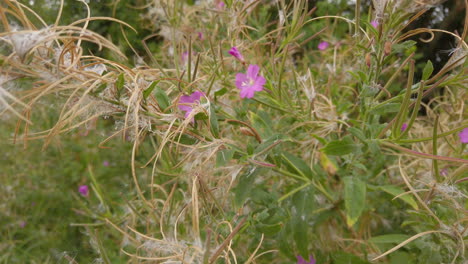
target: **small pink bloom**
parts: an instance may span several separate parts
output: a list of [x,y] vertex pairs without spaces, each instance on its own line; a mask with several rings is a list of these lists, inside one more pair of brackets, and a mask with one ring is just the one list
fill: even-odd
[[240,52],[237,48],[238,47],[233,46],[228,52],[228,53],[237,59],[242,62],[244,62],[244,59],[241,53]]
[[20,221],[19,226],[20,228],[24,228],[26,226],[27,222],[23,220],[24,221]]
[[376,20],[374,20],[369,23],[376,29],[378,28],[379,24],[380,23]]
[[325,41],[323,41],[319,43],[318,48],[318,49],[323,51],[324,50],[328,48],[329,47],[329,43]]
[[217,8],[220,10],[224,9],[225,5],[226,4],[222,1],[218,1],[217,4]]
[[259,66],[255,65],[249,65],[246,74],[241,73],[237,73],[235,83],[236,87],[241,90],[240,95],[241,98],[252,98],[255,92],[262,91],[263,87],[266,82],[265,78],[259,75]]
[[300,255],[298,255],[297,258],[297,264],[315,264],[316,262],[316,260],[312,257],[314,256],[309,256],[309,262],[308,262]]
[[103,166],[107,167],[110,166],[110,162],[106,160],[104,161],[103,162]]
[[461,143],[468,143],[468,128],[464,128],[459,134],[459,136]]
[[199,32],[197,33],[199,40],[204,40],[204,34],[202,32]]
[[[180,110],[184,111],[185,113],[185,119],[189,116],[193,109],[194,104],[198,104],[200,102],[200,98],[205,95],[204,94],[204,93],[200,91],[196,91],[189,95],[184,95],[180,97],[178,106]],[[193,123],[193,118],[192,121]]]
[[79,186],[78,190],[81,195],[87,197],[88,197],[89,193],[89,189],[87,185],[82,185],[80,186]]
[[449,172],[448,168],[445,168],[441,169],[439,173],[441,173],[439,174],[445,177],[447,177]]
[[403,132],[407,129],[408,125],[407,123],[403,123],[401,129],[402,133]]

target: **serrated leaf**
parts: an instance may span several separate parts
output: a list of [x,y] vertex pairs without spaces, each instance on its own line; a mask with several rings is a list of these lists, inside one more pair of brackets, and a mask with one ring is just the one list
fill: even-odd
[[156,87],[156,86],[159,82],[160,81],[155,81],[150,84],[150,85],[147,89],[143,91],[143,98],[146,99],[147,99],[152,92]]
[[366,184],[358,178],[350,176],[343,178],[344,186],[344,195],[345,207],[346,211],[347,225],[350,227],[356,223],[363,212],[365,207],[366,193]]
[[[388,193],[394,196],[397,196],[405,192],[404,190],[396,186],[392,185],[387,185],[385,186],[380,186],[379,188],[383,191]],[[400,196],[399,197],[399,198],[411,206],[416,210],[418,210],[419,209],[417,204],[416,202],[411,195],[407,194],[404,195]]]
[[422,79],[424,80],[428,80],[432,73],[434,69],[432,62],[429,60],[428,60],[423,70],[423,72]]
[[283,152],[282,156],[286,163],[298,173],[305,178],[307,178],[312,179],[313,175],[313,173],[309,166],[301,159],[287,152]]
[[376,236],[369,239],[368,241],[372,243],[379,244],[383,244],[387,243],[398,244],[404,241],[409,238],[410,238],[410,236],[402,234],[388,234],[386,235]]
[[355,144],[351,138],[349,137],[345,137],[341,140],[330,141],[325,147],[321,149],[325,154],[339,156],[349,154],[358,150],[359,150],[359,145]]

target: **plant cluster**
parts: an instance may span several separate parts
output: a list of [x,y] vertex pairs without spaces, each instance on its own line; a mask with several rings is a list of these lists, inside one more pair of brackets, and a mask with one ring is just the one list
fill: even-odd
[[[105,149],[112,141],[133,145],[116,162],[129,162],[129,177],[123,180],[134,186],[127,200],[116,202],[103,181],[99,181],[89,166],[86,180],[77,184],[75,197],[87,218],[82,225],[90,236],[99,261],[110,264],[131,261],[138,263],[421,263],[463,263],[468,257],[465,244],[467,237],[468,126],[466,105],[468,77],[467,63],[468,4],[467,0],[465,26],[461,34],[431,28],[405,29],[439,1],[374,0],[371,9],[363,10],[360,0],[341,14],[322,14],[323,3],[314,8],[304,0],[225,0],[198,0],[194,1],[152,0],[137,8],[144,19],[152,23],[144,29],[155,31],[140,42],[147,54],[141,54],[127,41],[134,54],[131,58],[109,39],[89,29],[96,21],[110,21],[120,26],[122,39],[137,29],[123,21],[109,17],[93,17],[91,8],[82,0],[88,16],[66,25],[61,25],[63,0],[54,23],[50,25],[20,1],[6,0],[0,7],[1,24],[0,43],[0,112],[5,123],[16,119],[14,142],[42,141],[44,147],[52,145],[57,137],[70,137],[82,127],[92,127],[97,122],[113,122],[105,128],[107,137],[94,145]],[[431,61],[419,66],[415,60],[419,55],[412,37],[418,36],[423,43],[430,43],[435,34],[451,34],[455,46],[448,62],[436,73]],[[53,126],[41,131],[36,125],[43,117],[40,109],[59,109]],[[89,49],[106,50],[101,57],[92,54]],[[119,244],[119,251],[114,253],[109,241]]]

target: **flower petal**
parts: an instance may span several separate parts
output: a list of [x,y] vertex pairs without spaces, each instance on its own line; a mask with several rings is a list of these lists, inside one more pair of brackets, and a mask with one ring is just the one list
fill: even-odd
[[261,76],[257,76],[257,79],[256,77],[255,82],[252,88],[256,91],[262,91],[263,89],[264,84],[265,86],[266,80],[265,78]]
[[235,84],[238,89],[243,89],[243,83],[245,83],[249,80],[247,80],[247,76],[245,74],[241,73],[237,73],[236,76]]
[[258,65],[249,65],[248,69],[247,70],[247,76],[249,79],[253,79],[255,80],[259,72],[259,68],[260,69]]

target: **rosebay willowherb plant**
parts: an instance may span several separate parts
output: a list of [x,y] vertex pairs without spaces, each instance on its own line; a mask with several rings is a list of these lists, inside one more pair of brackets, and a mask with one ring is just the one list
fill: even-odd
[[[90,186],[79,187],[80,199],[97,197],[96,201],[104,210],[88,213],[94,222],[86,225],[94,247],[105,263],[120,263],[128,260],[137,263],[413,263],[462,263],[466,261],[467,217],[466,198],[467,170],[466,135],[468,128],[466,104],[468,77],[466,65],[468,46],[465,41],[468,28],[468,2],[464,0],[467,13],[462,35],[442,30],[423,28],[406,31],[407,27],[438,1],[374,1],[369,14],[357,0],[353,12],[315,16],[317,9],[304,0],[252,1],[182,1],[160,0],[147,1],[142,15],[153,20],[155,33],[142,41],[148,52],[138,55],[135,65],[128,59],[125,64],[87,54],[82,45],[85,41],[110,51],[123,58],[124,54],[108,40],[87,29],[94,20],[105,19],[122,24],[122,33],[133,30],[132,26],[113,18],[92,17],[89,8],[88,17],[68,25],[60,25],[60,14],[51,26],[19,1],[6,0],[0,7],[2,18],[1,75],[0,100],[3,118],[19,117],[15,141],[42,140],[47,147],[58,134],[68,134],[103,117],[114,119],[116,129],[111,136],[95,145],[104,148],[109,140],[131,141],[134,147],[118,161],[131,163],[131,182],[134,186],[134,198],[125,204],[114,204],[106,196],[105,182],[98,182],[90,170]],[[412,37],[423,36],[420,41],[428,44],[435,34],[450,34],[456,46],[449,60],[438,73],[429,61],[421,68],[415,62],[418,52]],[[35,130],[34,110],[43,107],[43,101],[62,106],[54,127],[44,131]],[[121,256],[112,258],[95,230],[102,234],[120,233]],[[158,35],[158,53],[152,53],[148,45]],[[41,24],[34,24],[30,16],[35,16]]]

